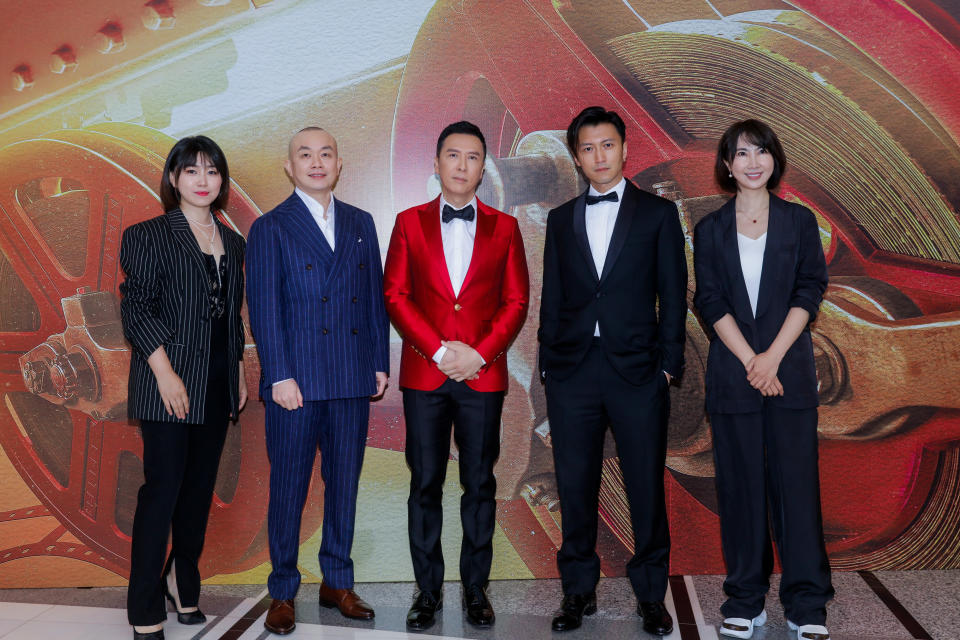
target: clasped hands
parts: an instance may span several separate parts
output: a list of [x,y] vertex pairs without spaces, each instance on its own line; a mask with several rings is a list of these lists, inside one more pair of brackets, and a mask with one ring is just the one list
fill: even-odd
[[748,381],[752,387],[759,390],[763,396],[782,396],[784,392],[782,385],[777,376],[777,373],[781,359],[768,352],[763,352],[750,358],[745,365]]
[[477,379],[480,368],[484,365],[483,357],[474,348],[460,341],[440,341],[443,346],[447,349],[438,365],[439,370],[445,375],[457,382]]

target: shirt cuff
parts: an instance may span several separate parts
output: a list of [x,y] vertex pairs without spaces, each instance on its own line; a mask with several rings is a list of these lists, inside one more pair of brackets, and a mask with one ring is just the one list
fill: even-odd
[[293,380],[293,378],[287,378],[285,379],[273,382],[272,385],[273,386],[274,386],[283,382],[290,381],[288,380]]
[[442,345],[432,356],[433,361],[438,364],[440,363],[448,348]]

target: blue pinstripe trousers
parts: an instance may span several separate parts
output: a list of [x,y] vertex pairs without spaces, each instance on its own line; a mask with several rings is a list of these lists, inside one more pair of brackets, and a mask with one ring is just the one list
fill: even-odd
[[301,578],[297,565],[301,520],[317,450],[321,451],[321,474],[325,484],[322,538],[318,559],[325,582],[334,589],[352,588],[354,580],[353,565],[350,555],[353,540],[359,479],[366,442],[369,413],[369,397],[305,402],[302,408],[290,412],[266,398],[266,443],[271,466],[268,517],[269,546],[272,570],[267,582],[270,595],[277,600],[295,598]]

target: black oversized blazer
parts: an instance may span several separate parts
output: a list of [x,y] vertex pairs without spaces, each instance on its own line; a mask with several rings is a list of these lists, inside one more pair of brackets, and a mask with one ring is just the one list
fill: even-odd
[[[815,215],[802,205],[787,202],[771,193],[766,243],[755,318],[752,312],[740,262],[736,225],[735,197],[702,219],[696,226],[694,236],[694,260],[696,284],[694,303],[711,338],[706,375],[706,409],[708,413],[740,413],[761,411],[762,394],[749,385],[743,365],[713,332],[713,325],[727,313],[734,318],[744,337],[757,354],[767,350],[780,330],[791,307],[799,307],[809,311],[811,323],[815,318],[828,282],[826,265]],[[768,401],[786,408],[809,408],[818,406],[817,382],[809,323],[784,356],[777,373],[785,395],[772,397]]]
[[[124,333],[132,346],[128,393],[128,417],[143,420],[200,424],[204,421],[211,334],[209,303],[210,287],[208,272],[198,244],[183,213],[178,209],[129,227],[123,233],[119,261],[127,277],[119,287],[122,295],[121,310]],[[228,383],[230,394],[230,418],[236,418],[238,411],[238,369],[244,346],[244,332],[240,313],[244,291],[243,272],[245,241],[241,235],[217,220],[216,224],[223,240],[227,272],[226,293],[226,312],[228,320]],[[184,421],[167,414],[147,359],[159,346],[163,345],[174,370],[183,380],[189,400],[190,410]]]
[[685,244],[676,206],[668,200],[641,190],[628,180],[610,241],[602,273],[597,273],[587,237],[585,219],[585,192],[549,213],[545,238],[539,336],[539,358],[541,375],[565,379],[577,369],[591,345],[596,324],[599,323],[602,347],[613,366],[625,379],[634,384],[646,383],[662,370],[676,377],[682,374],[684,364],[687,276]]

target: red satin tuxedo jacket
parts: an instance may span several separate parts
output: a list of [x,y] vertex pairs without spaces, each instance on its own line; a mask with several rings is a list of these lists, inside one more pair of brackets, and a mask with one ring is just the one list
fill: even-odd
[[431,358],[441,346],[441,340],[458,340],[475,348],[486,362],[477,379],[466,382],[473,389],[479,391],[504,391],[509,386],[505,352],[525,322],[529,300],[529,280],[522,237],[516,219],[479,202],[472,258],[459,294],[454,294],[444,255],[438,199],[398,213],[384,266],[384,291],[386,307],[392,321],[403,338],[399,383],[401,387],[420,390],[435,390],[447,379]]

